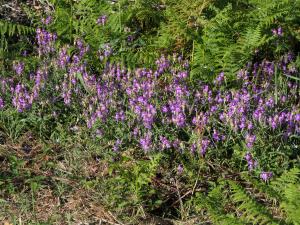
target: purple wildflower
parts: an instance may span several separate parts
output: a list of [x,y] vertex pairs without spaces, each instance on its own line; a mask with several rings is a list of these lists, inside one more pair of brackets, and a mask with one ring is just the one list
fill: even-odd
[[118,121],[124,121],[125,119],[125,114],[123,110],[122,110],[118,112],[117,112],[115,116],[115,120]]
[[46,25],[49,25],[52,21],[52,16],[47,16],[46,18],[42,18],[41,22]]
[[193,143],[190,148],[190,152],[193,154],[196,152],[197,146],[195,143]]
[[267,182],[273,175],[273,173],[271,172],[261,172],[260,177],[264,182]]
[[4,108],[4,102],[2,98],[0,96],[0,109]]
[[17,64],[16,62],[13,66],[13,70],[14,69],[17,75],[21,75],[24,70],[25,64],[22,62],[18,62]]
[[201,141],[200,152],[201,156],[204,156],[206,153],[210,143],[210,140],[206,139],[204,139]]
[[283,36],[283,32],[281,27],[278,27],[277,32],[278,37],[279,36]]
[[179,164],[177,168],[177,174],[180,175],[183,173],[184,168],[182,164]]
[[271,30],[274,36],[278,36],[282,37],[283,36],[283,32],[282,27],[278,27],[277,29],[273,29]]
[[122,140],[118,139],[117,139],[113,147],[113,151],[117,152],[118,150],[119,152],[119,149],[122,143]]
[[224,77],[224,72],[221,72],[217,77],[214,82],[214,84],[219,85],[220,85],[224,82],[225,76]]
[[164,136],[160,136],[160,141],[163,149],[167,149],[171,148],[171,144],[169,140],[165,137]]
[[248,168],[250,172],[251,171],[257,166],[257,161],[254,160],[251,153],[249,152],[247,152],[245,156],[245,158],[248,164]]
[[134,36],[133,35],[129,35],[127,38],[127,42],[129,42],[129,43],[133,41],[134,40]]
[[104,26],[106,24],[108,16],[107,18],[107,15],[103,15],[101,16],[97,19],[97,24],[100,25]]
[[140,144],[142,149],[146,152],[148,152],[151,148],[152,146],[151,133],[147,133],[143,138],[140,138]]
[[64,68],[66,67],[64,66],[68,65],[66,64],[70,62],[70,58],[67,53],[67,48],[66,47],[62,48],[59,52],[59,57],[57,63],[59,67]]
[[254,143],[256,140],[256,136],[255,135],[247,134],[245,139],[246,141],[246,146],[249,148],[253,148]]
[[216,141],[217,142],[222,140],[222,137],[216,129],[214,129],[213,133],[213,137],[214,141]]
[[16,107],[19,112],[22,112],[30,107],[32,103],[32,98],[23,84],[17,84],[14,90],[14,96],[12,100],[13,105]]
[[36,33],[36,37],[38,45],[38,51],[40,56],[43,55],[53,52],[54,52],[55,48],[54,49],[54,44],[57,38],[57,36],[55,33],[51,33],[45,30],[46,29],[37,28]]

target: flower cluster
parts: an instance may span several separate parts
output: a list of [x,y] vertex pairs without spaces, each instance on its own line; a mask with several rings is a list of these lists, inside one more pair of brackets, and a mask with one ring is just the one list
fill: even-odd
[[[19,83],[15,84],[13,80],[2,80],[2,95],[9,85],[12,105],[20,112],[29,109],[34,102],[42,101],[40,94],[46,85],[52,85],[49,89],[56,90],[66,108],[75,105],[81,112],[88,128],[96,130],[97,136],[103,136],[106,131],[103,127],[113,124],[128,128],[132,135],[133,142],[146,152],[157,149],[168,151],[175,150],[179,152],[189,151],[202,157],[206,156],[212,150],[231,142],[235,138],[239,139],[245,146],[248,169],[253,170],[258,167],[258,162],[253,158],[252,154],[255,150],[258,138],[257,129],[262,129],[267,132],[274,133],[283,140],[287,140],[294,135],[300,135],[299,84],[290,80],[288,84],[288,91],[278,90],[277,84],[274,80],[276,70],[285,74],[294,76],[297,72],[293,64],[293,54],[286,54],[278,63],[265,60],[259,63],[249,64],[237,73],[236,80],[236,88],[228,88],[226,83],[227,79],[224,72],[219,73],[212,84],[200,81],[190,82],[189,75],[189,63],[180,56],[176,55],[169,57],[163,55],[156,62],[156,68],[141,68],[131,71],[115,63],[109,63],[109,57],[114,52],[108,44],[98,51],[100,60],[106,59],[102,74],[91,72],[88,63],[84,60],[89,48],[82,40],[77,39],[72,57],[68,53],[69,46],[64,47],[57,51],[57,56],[54,61],[56,72],[65,74],[55,81],[48,82],[49,78],[47,68],[40,69],[31,77],[32,87]],[[43,29],[37,29],[38,48],[40,55],[53,53],[56,36]],[[114,143],[113,150],[117,152],[125,142],[118,138]],[[23,74],[24,64],[18,63],[13,66],[17,74]],[[270,173],[265,172],[260,176],[265,181],[271,177]],[[0,108],[4,108],[4,98],[0,97]],[[100,23],[104,25],[107,17],[101,18]],[[277,93],[273,93],[276,86]]]
[[141,137],[139,142],[140,142],[141,147],[145,152],[149,152],[147,151],[151,150],[152,144],[151,133],[149,132],[147,133],[146,133],[144,137]]
[[36,36],[38,47],[38,51],[40,56],[46,54],[51,53],[49,52],[54,52],[55,48],[54,49],[54,44],[57,38],[57,35],[53,33],[51,33],[46,30],[41,28],[37,28],[36,31]]
[[42,18],[41,21],[43,24],[48,25],[52,22],[52,16],[47,16],[46,18]]
[[107,15],[103,15],[101,16],[97,19],[97,24],[100,25],[104,26],[106,24],[108,16],[107,18]]
[[271,177],[272,179],[273,173],[271,172],[261,172],[260,177],[263,181],[267,182]]
[[32,103],[32,99],[28,91],[24,85],[22,84],[17,84],[15,88],[12,88],[13,96],[12,103],[16,108],[19,112],[22,112],[30,107]]
[[251,153],[249,152],[247,152],[245,156],[245,158],[247,162],[249,171],[251,171],[257,167],[257,161],[255,160],[254,159]]
[[25,65],[23,62],[17,62],[19,63],[15,63],[13,66],[13,68],[17,75],[21,75],[23,73]]
[[278,29],[272,29],[272,32],[274,36],[283,36],[283,32],[281,27],[276,28]]
[[68,55],[67,51],[67,47],[63,47],[59,52],[59,56],[57,61],[57,65],[61,68],[65,68],[68,63],[70,62],[70,57]]
[[0,96],[0,109],[4,108],[4,101]]
[[113,51],[112,47],[108,44],[105,44],[99,51],[98,49],[98,53],[100,61],[104,61],[102,60],[109,58],[109,56],[111,56],[113,52]]

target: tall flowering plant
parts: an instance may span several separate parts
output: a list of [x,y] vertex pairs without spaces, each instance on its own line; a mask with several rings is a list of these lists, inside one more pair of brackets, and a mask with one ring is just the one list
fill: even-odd
[[[82,39],[76,39],[73,46],[65,46],[59,49],[55,49],[56,35],[44,29],[38,28],[36,38],[38,56],[43,59],[39,68],[29,78],[32,85],[9,78],[1,78],[2,94],[11,97],[0,98],[0,108],[13,107],[21,113],[25,113],[33,107],[37,109],[46,103],[51,108],[57,107],[75,110],[79,121],[84,122],[87,128],[97,136],[104,136],[114,142],[112,148],[113,152],[120,152],[121,147],[132,145],[146,153],[158,151],[163,151],[169,154],[190,154],[197,158],[225,160],[221,157],[237,142],[241,147],[242,155],[240,159],[250,171],[263,171],[262,179],[271,178],[265,170],[273,167],[264,163],[268,153],[258,149],[267,138],[266,134],[276,136],[278,141],[274,142],[274,148],[299,142],[294,137],[299,135],[300,131],[299,92],[299,83],[281,76],[281,84],[288,86],[288,90],[284,90],[277,80],[278,74],[286,74],[290,76],[298,76],[298,71],[293,65],[293,56],[290,52],[278,61],[265,60],[255,63],[250,63],[236,74],[236,78],[232,81],[227,79],[226,72],[219,73],[211,84],[200,80],[191,80],[189,62],[178,55],[169,56],[163,55],[156,61],[156,65],[151,68],[139,68],[131,70],[117,63],[110,62],[110,58],[113,54],[113,49],[108,45],[96,51],[100,54],[99,65],[103,65],[103,70],[94,71],[87,58],[91,50],[89,46]],[[15,72],[18,76],[24,73],[24,64],[20,62],[13,65]],[[230,82],[236,82],[233,88]],[[53,115],[58,116],[55,111]],[[260,162],[261,157],[264,161]]]

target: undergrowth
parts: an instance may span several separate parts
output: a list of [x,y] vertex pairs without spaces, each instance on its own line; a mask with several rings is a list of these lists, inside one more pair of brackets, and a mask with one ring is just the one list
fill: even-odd
[[251,0],[227,1],[195,0],[191,1],[157,0],[114,1],[98,0],[53,0],[35,2],[34,8],[22,3],[18,4],[27,16],[27,22],[23,24],[1,17],[0,24],[1,38],[0,63],[0,222],[16,224],[72,224],[76,223],[141,224],[299,224],[300,207],[299,156],[300,143],[299,30],[300,1],[296,0]]

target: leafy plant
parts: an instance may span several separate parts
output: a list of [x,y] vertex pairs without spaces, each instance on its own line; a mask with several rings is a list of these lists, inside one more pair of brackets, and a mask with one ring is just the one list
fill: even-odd
[[196,210],[200,211],[204,209],[207,210],[209,218],[216,223],[229,224],[243,224],[247,223],[260,224],[299,224],[299,211],[300,207],[298,203],[300,183],[299,180],[299,169],[294,168],[283,174],[275,180],[269,183],[263,183],[254,179],[244,176],[250,183],[245,184],[246,186],[239,184],[235,181],[231,180],[220,180],[217,186],[211,189],[207,195],[201,194],[200,193],[195,196],[195,201]]

